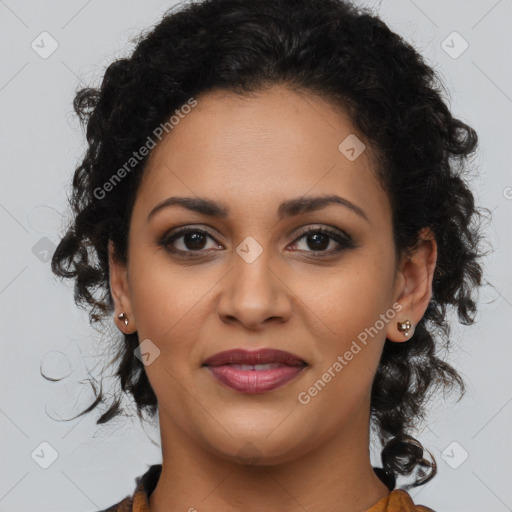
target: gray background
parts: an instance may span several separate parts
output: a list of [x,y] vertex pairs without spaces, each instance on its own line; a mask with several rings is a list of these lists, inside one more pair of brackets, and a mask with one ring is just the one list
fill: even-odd
[[[94,425],[95,414],[64,422],[85,408],[93,398],[91,386],[79,382],[87,376],[87,368],[97,376],[101,368],[100,335],[89,327],[86,313],[74,307],[71,283],[60,283],[53,278],[48,261],[65,221],[66,195],[73,171],[85,147],[84,138],[72,113],[72,101],[76,87],[88,84],[97,85],[108,62],[129,52],[128,39],[159,20],[172,1],[99,0],[0,0],[0,60],[1,155],[0,220],[1,227],[0,306],[2,333],[0,424],[1,431],[0,512],[85,512],[107,507],[133,492],[136,477],[145,472],[149,464],[161,462],[157,424],[145,432],[137,421],[125,417],[101,427]],[[368,2],[390,27],[411,42],[441,74],[451,94],[448,100],[454,114],[477,129],[481,145],[473,162],[480,173],[473,183],[478,203],[493,210],[493,222],[487,234],[496,251],[486,259],[487,278],[496,286],[481,289],[478,322],[474,327],[458,326],[454,318],[454,353],[449,359],[460,371],[469,385],[466,397],[457,404],[455,395],[443,402],[442,396],[432,404],[428,425],[421,428],[417,437],[435,454],[440,472],[432,482],[410,492],[416,502],[443,512],[502,512],[512,510],[511,451],[512,389],[509,368],[512,352],[508,322],[512,313],[511,235],[512,183],[509,160],[512,109],[511,48],[512,0],[384,0]],[[58,44],[57,50],[45,59],[30,46],[34,40],[43,52],[40,34],[46,30]],[[40,377],[40,368],[47,373],[68,377],[53,383]],[[52,450],[52,446],[58,457],[46,470],[40,465],[51,462]],[[50,39],[45,39],[44,51],[51,49]]]

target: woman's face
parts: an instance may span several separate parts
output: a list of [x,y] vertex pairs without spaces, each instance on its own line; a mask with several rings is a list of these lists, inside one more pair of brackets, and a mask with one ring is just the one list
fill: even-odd
[[[310,94],[297,94],[282,86],[275,86],[265,92],[245,98],[221,90],[197,98],[198,103],[152,151],[133,210],[130,227],[126,289],[115,291],[139,336],[148,364],[144,367],[158,400],[161,435],[234,461],[249,453],[270,463],[290,460],[320,445],[364,438],[368,424],[370,390],[387,333],[396,332],[396,322],[405,318],[395,311],[404,283],[401,272],[396,272],[390,206],[387,194],[379,186],[367,152],[354,137],[355,131],[348,117],[334,111],[331,105]],[[302,367],[278,364],[278,368],[264,370],[228,365],[214,371],[204,363],[215,354],[234,349],[249,351],[272,349],[290,352],[300,360]],[[189,208],[178,204],[154,209],[170,198],[187,198]],[[315,200],[327,196],[339,196],[339,202]],[[201,197],[203,201],[203,211],[193,207]],[[180,228],[189,231],[170,239]]]

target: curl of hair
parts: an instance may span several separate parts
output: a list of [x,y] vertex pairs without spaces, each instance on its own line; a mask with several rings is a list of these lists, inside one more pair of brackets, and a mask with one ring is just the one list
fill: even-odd
[[[171,114],[190,99],[217,89],[245,95],[282,83],[297,92],[317,94],[350,115],[353,125],[368,143],[375,161],[376,175],[389,195],[392,207],[394,240],[397,256],[416,247],[422,228],[431,228],[438,245],[438,258],[432,286],[433,297],[411,340],[403,344],[386,341],[371,393],[371,416],[383,444],[382,471],[394,486],[395,478],[419,470],[420,476],[413,485],[422,485],[436,474],[435,460],[424,459],[422,445],[409,434],[425,413],[426,400],[437,386],[464,389],[464,382],[455,369],[437,356],[439,347],[448,348],[450,331],[446,318],[447,306],[455,307],[460,321],[467,326],[475,321],[477,286],[482,285],[480,214],[464,176],[468,162],[477,145],[477,133],[468,125],[452,116],[442,97],[444,88],[433,69],[427,65],[417,51],[370,12],[341,0],[207,0],[188,4],[175,12],[166,12],[159,23],[137,39],[131,57],[117,59],[107,67],[100,87],[79,89],[74,100],[74,109],[86,130],[88,150],[74,173],[70,202],[74,218],[52,257],[52,270],[58,276],[75,280],[75,302],[89,308],[91,324],[107,319],[114,306],[109,287],[108,241],[113,241],[117,260],[126,263],[129,220],[147,158],[142,158],[126,178],[122,179],[104,199],[95,194]],[[139,341],[136,333],[126,336],[118,346],[116,375],[124,392],[132,394],[139,412],[157,413],[157,401],[141,362],[133,355]],[[120,411],[116,400],[97,422],[107,422]]]

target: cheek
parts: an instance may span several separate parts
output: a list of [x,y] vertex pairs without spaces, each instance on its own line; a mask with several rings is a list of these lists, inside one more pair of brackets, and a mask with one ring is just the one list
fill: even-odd
[[158,349],[158,357],[144,368],[151,385],[163,409],[176,420],[187,415],[194,416],[200,414],[190,396],[197,396],[202,390],[195,390],[195,382],[189,378],[191,369],[200,358],[198,343],[202,321],[212,304],[208,305],[208,291],[212,289],[218,280],[208,272],[200,270],[198,266],[181,268],[166,261],[160,250],[154,255],[148,254],[134,255],[131,261],[131,287],[132,306],[136,314],[137,330],[140,342],[149,339]]
[[162,249],[152,254],[144,254],[136,255],[132,258],[130,271],[131,277],[131,290],[132,304],[136,315],[138,336],[153,339],[164,345],[169,339],[176,338],[175,333],[184,331],[191,332],[198,326],[194,320],[201,309],[202,303],[207,297],[208,291],[214,287],[216,280],[205,268],[200,266],[188,267],[180,267],[172,264],[166,260]]
[[317,343],[319,359],[315,361],[308,383],[309,388],[302,389],[310,399],[318,405],[318,414],[323,414],[322,409],[330,400],[340,405],[336,410],[336,415],[343,415],[347,411],[357,406],[369,393],[380,358],[385,340],[386,328],[395,316],[395,310],[391,308],[392,260],[383,255],[379,258],[374,257],[374,251],[363,253],[359,252],[356,257],[344,260],[344,264],[325,274],[320,287],[317,279],[303,280],[302,293],[308,297],[307,304],[311,323],[309,328]]
[[[204,354],[204,345],[209,342],[204,327],[214,308],[212,297],[224,272],[220,272],[207,264],[181,267],[168,261],[161,250],[153,254],[148,253],[134,256],[131,261],[132,265],[131,274],[133,283],[131,287],[132,305],[136,314],[137,330],[140,342],[149,339],[158,349],[158,356],[152,364],[144,367],[152,387],[160,401],[166,402],[167,409],[177,416],[180,410],[190,408],[190,397],[184,390],[183,386],[195,396],[201,394],[201,389],[195,389],[198,384],[194,377],[201,364]],[[197,413],[192,405],[191,413]]]
[[[293,284],[294,291],[307,307],[304,312],[309,309],[308,317],[315,323],[310,326],[312,331],[316,330],[318,334],[326,333],[321,339],[334,348],[340,349],[367,329],[371,328],[391,306],[393,283],[392,260],[388,255],[374,249],[354,252],[341,261],[336,267],[319,269],[311,273],[301,272]],[[381,321],[376,327],[382,329]]]

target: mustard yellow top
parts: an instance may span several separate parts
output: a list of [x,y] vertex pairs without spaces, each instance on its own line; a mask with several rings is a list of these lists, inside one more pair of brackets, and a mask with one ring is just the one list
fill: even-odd
[[[162,467],[161,463],[151,466],[145,474],[136,478],[136,488],[132,496],[128,496],[119,502],[99,512],[150,512],[149,505],[149,497],[156,486],[161,472]],[[399,489],[395,489],[365,512],[436,512],[429,508],[421,505],[415,505],[411,497],[405,490]]]

